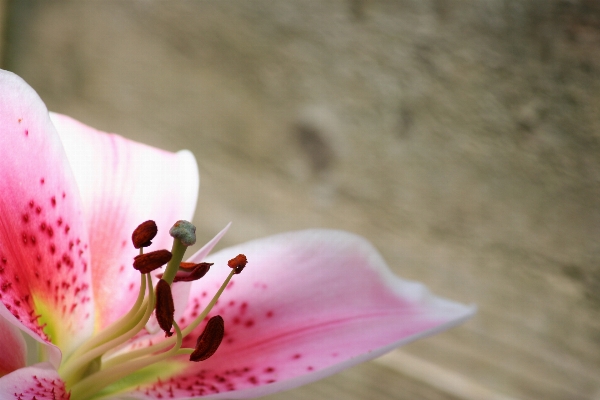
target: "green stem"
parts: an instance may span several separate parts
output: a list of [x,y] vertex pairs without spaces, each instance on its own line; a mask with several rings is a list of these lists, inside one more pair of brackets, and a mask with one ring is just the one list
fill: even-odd
[[130,329],[132,320],[139,311],[144,299],[144,295],[146,290],[146,280],[143,274],[141,277],[140,287],[137,299],[133,306],[128,313],[105,329],[97,334],[91,337],[88,341],[84,343],[73,353],[69,357],[63,365],[64,366],[71,360],[77,359],[79,357],[84,353],[120,335],[121,333]]
[[[154,345],[129,352],[109,359],[105,361],[103,366],[109,366],[116,365],[123,362],[157,352],[171,346],[174,342],[176,338],[168,338]],[[235,273],[233,269],[210,302],[200,315],[193,320],[182,332],[183,336],[185,337],[191,333],[204,319],[212,309],[226,287]]]
[[170,285],[172,284],[175,276],[183,259],[185,252],[187,248],[178,238],[174,238],[171,253],[172,253],[172,257],[167,266],[163,275],[162,279],[166,281]]
[[181,347],[183,336],[179,327],[174,321],[174,327],[177,333],[175,345],[169,351],[156,355],[130,361],[110,369],[104,369],[80,381],[71,388],[71,398],[76,399],[84,399],[98,392],[104,388],[133,373],[143,368],[173,356],[177,354]]
[[141,309],[140,314],[143,310],[143,315],[136,315],[136,319],[132,322],[137,322],[133,327],[113,339],[106,342],[101,345],[94,348],[75,359],[70,363],[61,366],[59,373],[64,381],[68,383],[79,380],[81,370],[87,368],[87,365],[96,358],[101,356],[109,350],[125,342],[137,334],[145,325],[149,319],[155,307],[155,296],[153,291],[149,274],[145,274],[148,280],[149,292],[149,298],[144,304],[146,305],[145,310]]
[[184,337],[191,333],[204,319],[212,309],[227,286],[235,273],[235,269],[232,269],[230,273],[217,292],[213,297],[211,301],[199,316],[190,324],[182,331]]

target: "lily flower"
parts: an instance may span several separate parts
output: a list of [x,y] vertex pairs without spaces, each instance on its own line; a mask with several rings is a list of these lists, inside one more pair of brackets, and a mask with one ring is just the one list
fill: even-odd
[[[237,399],[258,397],[309,383],[385,353],[405,343],[455,326],[473,315],[474,308],[434,296],[421,284],[403,280],[393,275],[378,252],[361,237],[341,231],[310,230],[281,234],[208,254],[227,230],[228,226],[182,264],[186,246],[194,241],[176,230],[184,224],[188,236],[194,229],[179,220],[191,220],[196,204],[199,180],[195,158],[187,151],[169,153],[92,129],[64,115],[50,114],[34,90],[15,74],[0,70],[0,358],[0,399],[191,399],[199,397]],[[151,271],[167,262],[167,267]]]

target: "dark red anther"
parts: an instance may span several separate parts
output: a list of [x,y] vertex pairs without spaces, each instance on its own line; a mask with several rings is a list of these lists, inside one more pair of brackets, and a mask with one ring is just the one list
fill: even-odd
[[156,223],[152,220],[148,220],[139,225],[134,231],[132,235],[132,241],[135,248],[138,249],[142,247],[147,247],[151,245],[151,240],[156,236],[157,232],[157,228]]
[[191,262],[181,262],[179,268],[180,266],[180,270],[189,271],[193,270],[196,266],[198,264]]
[[174,304],[170,285],[164,280],[160,279],[156,286],[156,305],[155,314],[159,325],[164,332],[165,330],[165,336],[169,337],[173,335],[171,331],[174,319]]
[[139,271],[143,274],[148,273],[156,269],[161,267],[167,263],[172,258],[172,254],[167,250],[158,250],[152,252],[140,255],[134,257],[133,267]]
[[[172,282],[189,282],[197,280],[203,277],[209,270],[213,263],[200,263],[196,264],[192,263],[184,263],[187,264],[192,264],[191,266],[187,265],[183,268],[180,264],[180,270],[176,274]],[[157,275],[158,278],[162,278],[163,274],[162,273]]]
[[247,264],[247,259],[245,255],[243,254],[239,254],[239,255],[232,259],[228,261],[228,266],[233,269],[235,270],[235,274],[237,274],[241,273],[244,268]]
[[202,334],[198,338],[194,352],[190,354],[190,361],[198,362],[206,360],[216,352],[224,336],[224,319],[218,315],[211,318],[208,322]]

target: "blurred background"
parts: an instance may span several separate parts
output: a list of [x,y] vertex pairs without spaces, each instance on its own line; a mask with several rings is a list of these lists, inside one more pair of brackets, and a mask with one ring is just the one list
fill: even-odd
[[251,1],[60,1],[0,0],[1,66],[19,74],[38,91],[50,110],[68,114],[92,126],[169,150],[190,149],[197,158],[201,173],[201,188],[195,220],[202,243],[232,220],[234,224],[221,246],[280,232],[313,227],[344,229],[363,235],[376,245],[398,276],[425,282],[435,293],[463,302],[479,304],[479,314],[465,325],[405,347],[389,355],[330,378],[268,399],[600,399],[600,2],[593,0],[344,0]]

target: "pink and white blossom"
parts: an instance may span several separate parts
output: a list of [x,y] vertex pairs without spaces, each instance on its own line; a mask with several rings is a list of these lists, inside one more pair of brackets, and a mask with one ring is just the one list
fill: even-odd
[[[108,368],[110,360],[167,340],[152,320],[123,343],[103,355],[80,374],[65,374],[65,364],[80,356],[82,347],[129,312],[138,297],[140,274],[131,264],[138,251],[131,245],[131,233],[141,221],[155,220],[159,230],[150,250],[170,248],[169,228],[178,220],[192,220],[200,181],[195,160],[189,151],[170,153],[90,128],[64,115],[50,114],[34,90],[15,74],[0,70],[0,338],[0,399],[13,399],[190,399],[199,397],[233,399],[258,397],[309,383],[378,356],[408,342],[454,326],[472,316],[474,308],[436,297],[421,284],[402,280],[392,274],[377,251],[361,237],[341,231],[307,230],[260,239],[210,254],[227,227],[188,260],[195,263],[206,261],[214,264],[206,276],[192,283],[180,282],[172,284],[177,322],[182,330],[198,316],[229,274],[227,259],[245,253],[249,265],[228,284],[208,316],[221,315],[225,322],[225,336],[216,353],[206,361],[191,363],[185,355],[176,355],[141,369],[92,393],[69,392],[78,382]],[[203,328],[203,323],[183,338],[182,348],[193,348]]]

